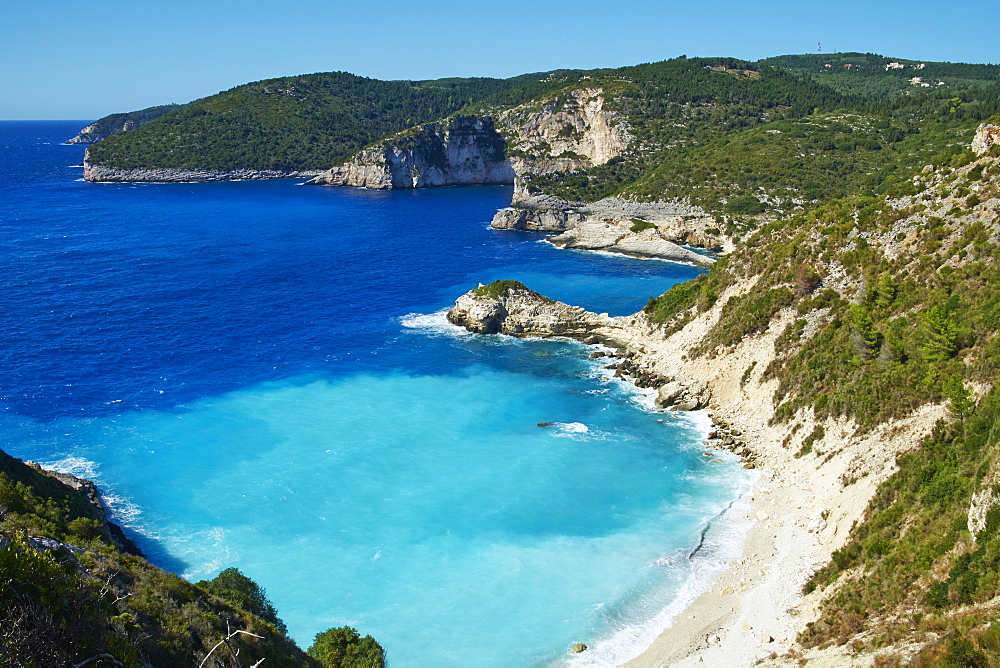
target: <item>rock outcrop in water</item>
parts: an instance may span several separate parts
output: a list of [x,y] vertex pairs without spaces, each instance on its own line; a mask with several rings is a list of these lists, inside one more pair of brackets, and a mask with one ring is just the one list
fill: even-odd
[[580,307],[570,305],[547,298],[516,281],[498,281],[472,290],[458,298],[455,305],[446,316],[450,322],[463,327],[474,333],[491,334],[499,333],[519,337],[567,337],[594,343],[614,340],[618,326],[614,319],[605,314],[594,314]]
[[491,224],[494,229],[510,229],[560,233],[547,241],[561,247],[585,250],[599,250],[624,254],[636,257],[657,258],[709,267],[716,261],[713,257],[684,248],[681,244],[722,252],[732,250],[732,243],[714,227],[714,218],[693,207],[677,203],[638,203],[610,198],[593,203],[569,202],[549,195],[538,195],[519,201],[516,207],[508,207],[497,212]]
[[307,183],[314,185],[333,185],[363,187],[371,189],[402,189],[459,185],[513,184],[514,172],[504,153],[504,139],[495,129],[491,117],[456,116],[451,118],[417,127],[397,135],[376,146],[365,149],[345,164],[321,173]]

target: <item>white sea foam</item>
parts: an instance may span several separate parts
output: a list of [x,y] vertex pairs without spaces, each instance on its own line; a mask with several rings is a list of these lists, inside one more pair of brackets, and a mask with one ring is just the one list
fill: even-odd
[[[588,372],[589,376],[617,389],[625,395],[637,406],[650,413],[663,413],[664,411],[655,406],[655,400],[657,396],[657,390],[650,388],[640,388],[630,379],[614,375],[614,370],[604,368],[612,358],[606,357],[592,359]],[[586,346],[590,349],[609,351],[610,349],[603,346]]]
[[497,334],[491,335],[478,335],[448,321],[446,315],[450,309],[443,309],[440,311],[428,314],[412,313],[400,317],[399,322],[405,328],[422,334],[434,336],[444,336],[457,339],[467,339],[477,337],[487,344],[512,345],[520,345],[524,340],[516,337]]
[[82,457],[70,456],[63,459],[47,462],[39,463],[44,469],[60,473],[68,474],[81,478],[92,480],[98,477],[97,469],[99,464]]
[[101,497],[109,513],[109,517],[114,523],[127,528],[135,530],[140,530],[139,524],[142,513],[142,509],[136,504],[129,499],[118,495],[112,491],[108,490],[102,490]]
[[471,332],[457,325],[450,323],[446,317],[449,309],[444,309],[430,314],[412,313],[399,317],[400,324],[407,329],[419,330],[423,333],[453,337],[467,337],[474,336]]
[[[225,529],[218,527],[210,527],[183,535],[173,535],[168,538],[171,548],[171,553],[183,558],[190,555],[198,557],[189,561],[198,564],[182,572],[182,576],[191,581],[212,576],[226,567],[238,562],[239,558],[239,553],[233,549],[228,533]],[[205,560],[206,555],[211,556]]]
[[92,481],[99,484],[101,499],[109,515],[109,519],[120,526],[135,529],[142,511],[140,507],[127,498],[117,494],[113,487],[102,482],[97,463],[82,457],[70,456],[63,459],[40,463],[43,469],[71,475]]
[[590,430],[587,425],[578,422],[564,423],[555,422],[551,426],[557,431],[552,436],[567,438],[579,438],[580,436],[590,434]]

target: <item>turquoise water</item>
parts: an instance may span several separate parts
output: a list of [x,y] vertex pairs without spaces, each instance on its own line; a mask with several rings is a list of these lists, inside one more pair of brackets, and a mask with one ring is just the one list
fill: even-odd
[[[509,201],[509,188],[471,188],[395,193],[298,187],[295,182],[141,185],[79,183],[79,148],[57,145],[80,124],[0,123],[4,146],[0,231],[4,256],[3,386],[0,431],[10,454],[98,480],[115,515],[156,563],[196,580],[235,565],[261,584],[302,647],[329,626],[350,624],[380,640],[392,666],[532,666],[558,661],[605,666],[636,654],[736,551],[740,527],[723,515],[750,480],[734,462],[719,464],[702,455],[706,418],[658,414],[641,391],[613,379],[579,343],[471,336],[447,324],[442,314],[455,297],[482,281],[516,278],[550,296],[616,315],[632,312],[673,283],[697,275],[693,267],[557,250],[530,234],[489,231],[491,213]],[[593,649],[571,658],[566,648],[582,640]]]

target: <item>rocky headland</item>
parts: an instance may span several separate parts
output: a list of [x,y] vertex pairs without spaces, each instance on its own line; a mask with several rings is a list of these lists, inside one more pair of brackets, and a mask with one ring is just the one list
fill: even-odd
[[567,337],[594,343],[616,341],[619,331],[616,319],[604,314],[591,313],[582,308],[549,299],[515,281],[504,280],[478,287],[461,296],[446,316],[450,322],[478,334],[503,334],[519,337]]
[[541,103],[527,103],[507,109],[497,109],[495,115],[459,115],[405,130],[359,152],[350,160],[318,175],[309,184],[362,187],[372,189],[402,189],[464,185],[513,184],[520,190],[518,177],[524,174],[571,170],[603,164],[623,151],[630,139],[623,123],[613,123],[618,115],[604,110],[604,98],[602,89],[576,89],[561,98]]

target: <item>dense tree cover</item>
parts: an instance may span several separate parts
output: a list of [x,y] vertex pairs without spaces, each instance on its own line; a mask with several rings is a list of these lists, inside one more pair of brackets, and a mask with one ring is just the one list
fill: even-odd
[[[918,61],[890,58],[876,54],[852,52],[848,53],[787,55],[765,59],[759,62],[775,66],[808,73],[821,82],[842,93],[871,97],[882,97],[902,95],[919,95],[939,86],[939,82],[944,82],[944,87],[963,86],[985,81],[996,82],[1000,79],[1000,65]],[[918,77],[931,86],[918,86],[909,80]]]
[[[91,147],[88,159],[94,164],[120,168],[157,167],[225,169],[248,168],[286,171],[328,168],[351,157],[357,150],[410,127],[458,113],[494,113],[528,102],[539,108],[580,86],[604,88],[607,108],[623,115],[634,138],[624,158],[579,172],[527,176],[525,183],[529,190],[589,201],[618,193],[647,199],[687,196],[711,210],[723,211],[726,188],[772,189],[782,204],[796,194],[807,199],[835,195],[821,187],[846,173],[885,169],[899,161],[898,152],[878,153],[909,135],[908,129],[930,112],[929,97],[956,121],[995,113],[998,107],[996,66],[928,63],[918,71],[930,76],[948,73],[947,86],[911,90],[905,97],[885,88],[884,81],[910,85],[898,69],[885,70],[886,57],[857,57],[858,67],[841,68],[860,84],[840,87],[822,64],[817,67],[813,56],[791,56],[754,63],[728,58],[681,58],[615,69],[554,71],[505,79],[445,79],[430,81],[378,81],[340,72],[305,75],[250,83],[194,102],[129,133],[119,134]],[[808,154],[826,147],[838,151],[823,161],[795,161],[797,147]],[[801,121],[801,126],[782,135],[759,126],[778,121]],[[959,96],[958,106],[951,102],[960,86],[981,83],[980,90]],[[840,110],[852,119],[845,122],[832,113]],[[782,181],[784,174],[797,174],[795,181]],[[759,174],[760,184],[742,176]]]
[[[235,569],[226,569],[218,577],[195,585],[116,548],[96,508],[82,494],[0,451],[0,665],[71,665],[91,660],[88,665],[125,667],[199,665],[220,667],[247,666],[260,661],[273,666],[317,666],[323,663],[302,651],[284,634],[284,626],[261,587]],[[360,662],[328,665],[377,667],[384,653],[372,638],[349,642],[347,654]],[[57,540],[44,545],[31,536]],[[343,630],[331,629],[332,637],[343,637]]]
[[[344,161],[359,149],[386,136],[418,124],[438,120],[480,100],[526,84],[530,93],[558,84],[535,82],[531,74],[506,80],[483,78],[418,81],[381,81],[338,72],[266,80],[247,84],[197,101],[158,118],[139,129],[114,136],[91,147],[87,155],[90,163],[121,168],[152,167],[226,169],[245,168],[286,171],[328,168]],[[516,104],[524,99],[512,91],[503,99]]]
[[[899,181],[898,173],[906,173],[954,144],[965,141],[976,123],[1000,111],[1000,66],[927,63],[917,73],[949,72],[946,85],[906,90],[904,95],[883,85],[885,80],[913,87],[896,69],[886,70],[884,64],[897,61],[880,56],[870,56],[878,65],[844,69],[857,85],[836,87],[815,68],[790,66],[811,63],[812,56],[792,57],[751,63],[729,59],[681,59],[609,71],[598,78],[615,99],[609,106],[622,112],[635,139],[623,158],[590,169],[529,175],[523,180],[530,191],[557,195],[565,199],[590,201],[614,195],[645,200],[684,199],[717,214],[748,214],[746,209],[732,210],[731,197],[755,197],[771,215],[788,213],[811,201],[854,194],[882,194]],[[739,225],[727,231],[740,235]]]
[[[785,117],[767,122],[764,109],[757,121],[751,116],[738,117],[743,126],[726,124],[726,117],[735,122],[740,111],[722,104],[694,108],[678,105],[670,115],[685,127],[645,140],[660,148],[622,162],[575,172],[538,175],[526,179],[529,188],[570,199],[592,200],[611,195],[648,200],[683,199],[727,218],[736,218],[737,226],[726,231],[739,236],[741,217],[762,212],[733,207],[732,199],[754,197],[763,203],[762,211],[781,216],[802,208],[805,203],[854,194],[882,195],[902,182],[907,174],[947,151],[962,153],[977,123],[1000,111],[1000,84],[958,89],[938,90],[919,96],[865,100],[859,98],[841,99],[844,105],[825,112],[818,106],[798,118],[789,109],[773,109],[768,113]],[[687,140],[679,140],[677,132],[689,132]],[[712,76],[725,76],[709,70]]]
[[844,100],[842,96],[808,78],[772,67],[731,59],[682,58],[607,71],[591,77],[606,90],[606,107],[623,115],[634,138],[623,160],[577,172],[529,175],[524,182],[531,191],[555,194],[567,199],[591,201],[626,190],[628,185],[653,169],[673,159],[677,152],[706,144],[717,138],[741,132],[776,118],[803,116],[817,108],[833,109]]

